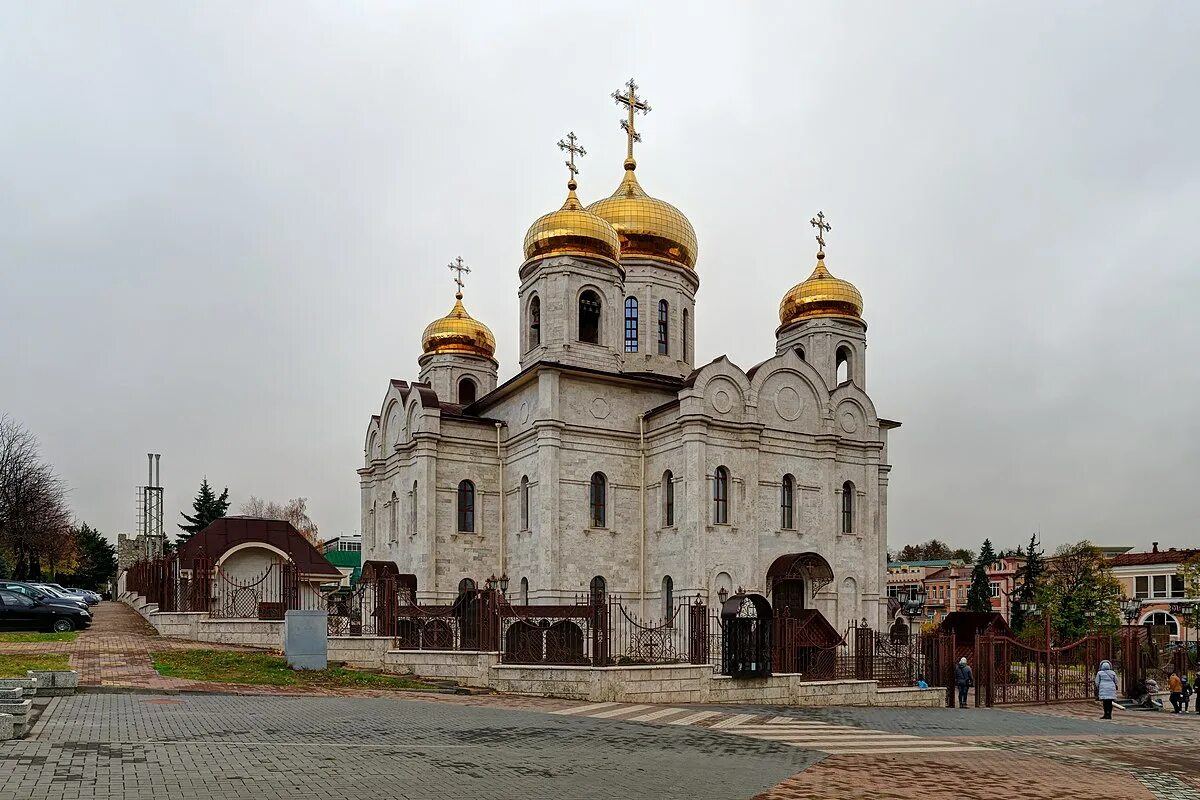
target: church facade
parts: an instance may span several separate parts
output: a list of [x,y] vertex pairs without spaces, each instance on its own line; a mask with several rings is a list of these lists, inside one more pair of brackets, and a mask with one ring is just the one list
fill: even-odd
[[465,310],[461,288],[451,312],[426,327],[417,381],[390,380],[379,410],[367,426],[360,479],[364,560],[390,561],[416,577],[418,600],[443,603],[494,575],[507,575],[512,603],[570,603],[582,596],[613,593],[661,618],[680,598],[700,596],[712,604],[741,587],[766,594],[776,608],[815,608],[840,629],[862,617],[879,626],[886,612],[887,433],[899,424],[879,418],[866,391],[866,332],[860,293],[850,284],[831,275],[824,262],[824,217],[814,218],[820,250],[811,276],[784,293],[772,356],[746,370],[722,356],[697,364],[693,346],[700,276],[696,233],[681,211],[641,189],[633,156],[635,112],[648,110],[631,81],[616,97],[627,109],[628,148],[623,179],[613,195],[585,207],[576,196],[574,135],[560,145],[570,154],[568,192],[563,206],[535,221],[524,241],[525,262],[519,267],[520,371],[498,386],[494,334]]

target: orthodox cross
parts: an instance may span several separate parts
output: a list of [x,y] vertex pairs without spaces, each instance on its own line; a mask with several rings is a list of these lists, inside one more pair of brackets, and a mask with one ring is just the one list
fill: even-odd
[[816,239],[819,245],[818,258],[824,258],[824,250],[825,246],[824,233],[830,231],[831,227],[825,220],[823,212],[818,212],[816,216],[810,220],[810,224],[817,229]]
[[463,259],[459,256],[452,262],[448,266],[449,269],[457,273],[454,281],[458,287],[458,291],[457,296],[461,299],[461,293],[464,286],[463,275],[471,272],[470,268],[463,263]]
[[561,149],[568,152],[568,159],[565,163],[569,170],[569,178],[570,182],[574,183],[574,177],[579,171],[575,164],[575,158],[577,155],[581,157],[586,155],[586,151],[582,146],[577,144],[577,138],[573,131],[567,135],[565,140],[560,140],[556,145]]
[[644,99],[637,96],[638,87],[632,78],[625,85],[626,91],[625,95],[618,91],[614,92],[612,96],[618,105],[626,106],[628,110],[628,118],[621,121],[621,128],[627,132],[627,159],[633,161],[633,143],[641,141],[641,136],[635,129],[635,114],[639,112],[645,114],[651,111],[651,107]]

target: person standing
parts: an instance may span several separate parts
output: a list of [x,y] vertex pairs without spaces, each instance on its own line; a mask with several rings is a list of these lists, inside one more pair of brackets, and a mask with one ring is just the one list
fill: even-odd
[[1193,693],[1193,686],[1189,681],[1186,668],[1181,677],[1182,687],[1182,709],[1184,714],[1188,714],[1190,707],[1191,697]]
[[965,708],[968,692],[973,683],[973,673],[967,662],[966,657],[962,657],[956,666],[955,671],[955,681],[958,692],[959,704],[959,708]]
[[1168,684],[1169,696],[1173,709],[1174,714],[1182,714],[1182,701],[1183,693],[1182,682],[1178,674],[1173,669],[1169,675]]
[[1095,676],[1096,697],[1103,703],[1103,714],[1102,719],[1112,719],[1112,713],[1113,703],[1116,698],[1118,685],[1117,676],[1109,660],[1102,660]]

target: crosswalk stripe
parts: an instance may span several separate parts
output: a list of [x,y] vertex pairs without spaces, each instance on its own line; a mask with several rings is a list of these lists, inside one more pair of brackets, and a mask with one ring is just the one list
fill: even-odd
[[963,745],[932,745],[927,747],[918,748],[914,747],[904,748],[815,748],[832,755],[885,754],[899,754],[910,753],[914,754],[948,752],[966,752],[976,750],[979,748]]
[[669,721],[665,724],[676,725],[692,725],[698,722],[715,716],[719,716],[719,712],[709,711],[700,711],[679,719]]
[[718,722],[711,726],[710,729],[716,729],[733,728],[758,716],[754,714],[739,714]]
[[594,719],[600,718],[605,719],[618,717],[644,710],[651,707],[648,705],[632,705],[607,710],[597,713],[588,715]]
[[636,717],[628,718],[624,721],[635,722],[648,722],[688,711],[688,709],[682,708],[668,708],[641,715]]
[[741,725],[737,726],[737,730],[772,732],[799,731],[842,730],[865,730],[860,728],[850,728],[822,723],[815,723],[811,724],[779,725]]

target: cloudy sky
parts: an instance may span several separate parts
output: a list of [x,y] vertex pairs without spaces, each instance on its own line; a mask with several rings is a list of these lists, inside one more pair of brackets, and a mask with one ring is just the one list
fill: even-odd
[[161,452],[171,526],[205,475],[233,498],[306,496],[323,535],[356,529],[363,432],[391,377],[415,379],[421,329],[453,303],[447,262],[459,254],[472,266],[465,303],[498,334],[502,380],[516,372],[517,274],[525,228],[562,201],[564,172],[555,141],[573,129],[587,148],[579,189],[585,202],[609,194],[620,178],[624,140],[610,93],[634,75],[655,110],[643,121],[638,170],[645,189],[683,209],[700,236],[697,362],[725,353],[746,367],[772,354],[779,298],[813,268],[810,216],[821,208],[831,221],[828,266],[862,289],[869,326],[868,388],[881,414],[905,423],[892,434],[891,546],[938,536],[956,545],[1019,544],[1038,528],[1049,546],[1086,537],[1103,544],[1197,544],[1194,486],[1200,467],[1200,268],[1200,103],[1200,8],[1188,3],[620,4],[457,3],[4,3],[0,19],[0,409],[26,424],[71,487],[75,513],[110,534],[134,527],[134,486],[145,480],[145,452]]

